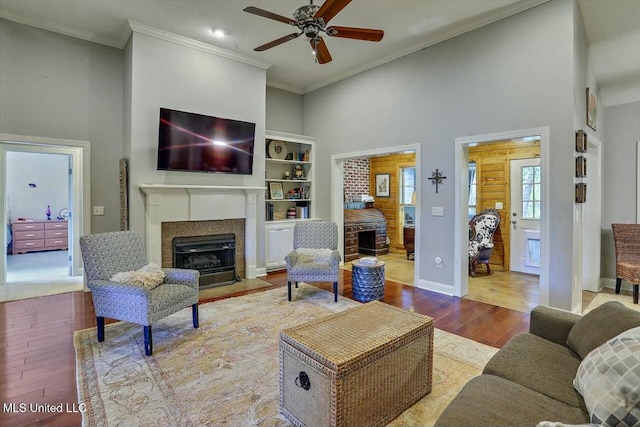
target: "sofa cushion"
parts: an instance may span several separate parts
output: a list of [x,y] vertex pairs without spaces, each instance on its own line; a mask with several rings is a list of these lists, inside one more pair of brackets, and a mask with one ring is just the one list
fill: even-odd
[[436,422],[435,427],[505,426],[535,426],[544,419],[561,420],[566,423],[573,424],[587,423],[589,418],[586,412],[578,408],[570,406],[503,378],[491,375],[481,375],[468,382],[440,416]]
[[583,399],[573,386],[575,375],[581,361],[576,354],[565,346],[557,344],[530,333],[523,333],[515,336],[504,345],[501,350],[492,357],[485,367],[483,373],[495,375],[514,382],[571,406],[586,410]]
[[587,408],[591,416],[591,422],[601,424],[605,426],[640,426],[640,326],[623,333],[612,339],[590,352],[581,363],[574,382],[575,387],[584,397]]
[[567,340],[567,346],[577,353],[582,360],[588,355],[587,354],[610,339],[629,329],[640,326],[640,311],[636,311],[624,306],[623,304],[617,301],[610,301],[596,308],[583,316],[573,327],[569,333]]

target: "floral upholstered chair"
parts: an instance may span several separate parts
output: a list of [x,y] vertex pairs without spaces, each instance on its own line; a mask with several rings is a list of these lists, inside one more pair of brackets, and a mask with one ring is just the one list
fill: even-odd
[[332,222],[303,222],[295,224],[294,233],[293,251],[285,257],[287,268],[288,292],[288,300],[291,301],[292,282],[298,287],[298,281],[315,282],[333,282],[334,302],[338,300],[338,284],[339,264],[342,258],[337,250],[338,240],[338,231],[337,224]]
[[491,274],[489,263],[489,259],[494,248],[493,238],[494,234],[498,228],[500,223],[500,215],[496,210],[490,209],[482,212],[474,216],[470,222],[470,227],[472,231],[472,236],[469,242],[469,274],[475,278],[475,269],[477,264],[485,264],[487,268],[487,273]]
[[195,270],[169,268],[161,269],[157,266],[147,263],[143,242],[140,234],[132,231],[123,231],[81,236],[80,244],[88,286],[91,291],[97,319],[97,337],[99,342],[104,342],[104,317],[137,323],[143,325],[146,356],[152,355],[152,323],[191,305],[194,329],[199,327],[198,310],[199,272]]

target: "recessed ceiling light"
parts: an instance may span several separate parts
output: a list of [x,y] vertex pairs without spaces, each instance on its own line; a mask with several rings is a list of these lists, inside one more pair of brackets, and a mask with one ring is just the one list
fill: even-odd
[[227,34],[227,33],[224,29],[220,28],[213,28],[212,31],[212,33],[215,37],[220,38],[224,38]]

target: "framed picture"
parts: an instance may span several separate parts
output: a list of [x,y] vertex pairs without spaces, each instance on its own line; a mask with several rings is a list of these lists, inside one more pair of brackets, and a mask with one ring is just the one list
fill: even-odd
[[578,203],[584,203],[586,202],[586,198],[587,184],[583,183],[577,183],[579,184],[575,184],[575,202]]
[[587,125],[595,131],[597,130],[597,98],[595,93],[589,90],[591,89],[587,87],[586,92],[586,121]]
[[576,146],[575,148],[577,152],[582,153],[586,152],[587,150],[587,135],[583,130],[580,130],[576,131]]
[[587,162],[586,157],[582,156],[578,156],[575,161],[576,161],[575,177],[579,178],[583,178],[587,176]]
[[282,183],[278,182],[270,182],[269,185],[269,198],[275,200],[280,200],[284,199]]
[[376,197],[390,197],[390,174],[376,174],[376,182],[375,180],[376,188],[376,194],[375,192]]

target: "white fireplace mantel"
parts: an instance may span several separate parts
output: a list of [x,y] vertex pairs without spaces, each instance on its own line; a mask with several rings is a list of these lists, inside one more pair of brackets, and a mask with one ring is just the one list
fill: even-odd
[[150,262],[161,265],[161,223],[173,221],[193,221],[235,219],[245,218],[245,252],[246,278],[256,278],[257,260],[256,230],[257,226],[257,197],[259,193],[265,191],[266,187],[252,186],[225,186],[142,184],[138,187],[145,196],[145,241],[147,254]]

